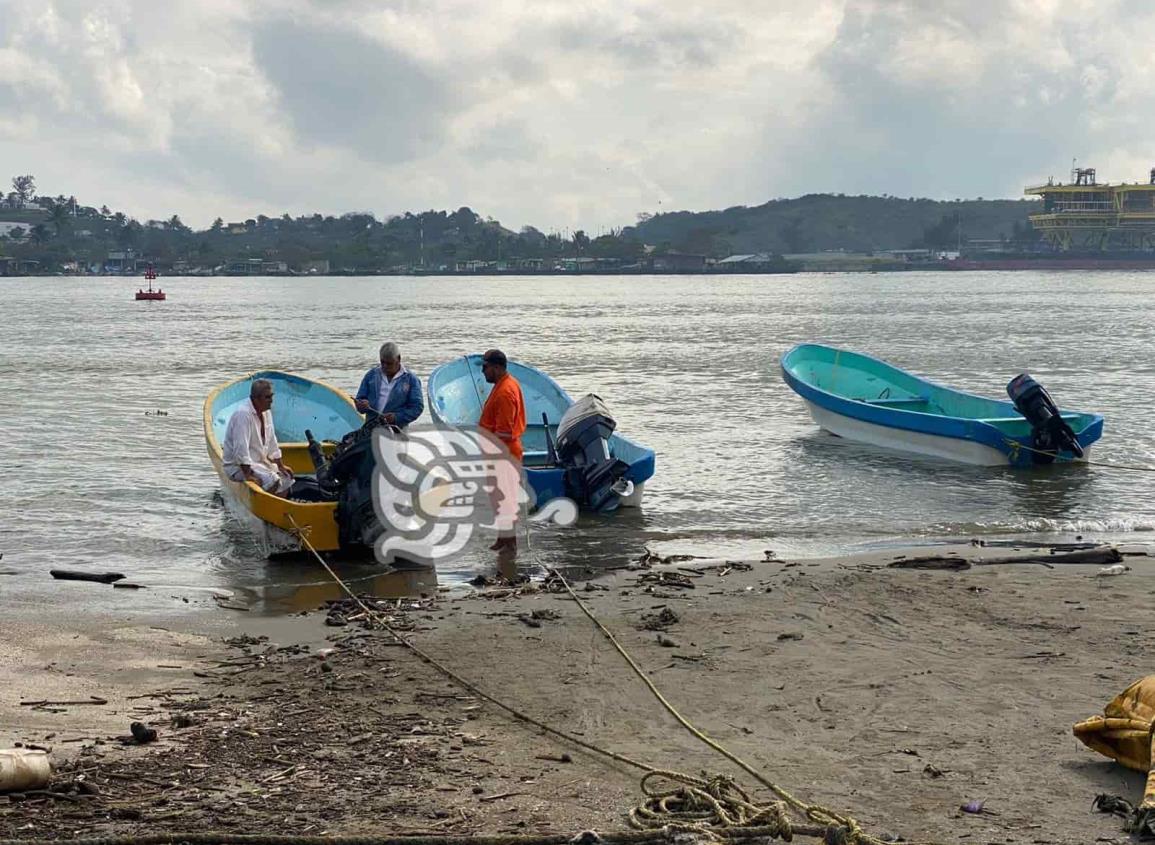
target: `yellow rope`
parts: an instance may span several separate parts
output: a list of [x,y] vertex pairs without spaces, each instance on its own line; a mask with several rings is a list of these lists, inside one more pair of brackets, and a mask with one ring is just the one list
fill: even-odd
[[560,580],[571,597],[585,614],[610,642],[665,709],[695,737],[745,771],[790,806],[803,813],[814,822],[826,825],[837,825],[847,828],[849,834],[847,842],[878,843],[882,841],[863,832],[857,821],[851,817],[842,815],[816,804],[808,804],[798,799],[782,787],[772,782],[749,764],[693,725],[671,704],[612,634],[588,608],[560,573],[553,571],[552,576]]
[[1061,460],[1058,452],[1039,450],[1008,438],[1004,438],[1005,443],[1012,449],[1011,460],[1017,459],[1017,451],[1021,449],[1033,453],[1048,456],[1062,463],[1077,463],[1131,471],[1155,472],[1155,466],[1148,466],[1105,462],[1088,459],[1081,459]]
[[[668,712],[696,737],[737,765],[778,796],[782,800],[765,806],[755,805],[730,777],[718,776],[708,779],[654,767],[600,747],[550,726],[500,701],[427,654],[389,624],[383,614],[365,604],[336,573],[310,543],[305,533],[291,515],[287,515],[299,538],[339,586],[356,602],[369,618],[386,630],[406,648],[467,690],[499,707],[516,718],[575,745],[646,772],[641,784],[648,800],[630,813],[631,825],[644,829],[659,826],[658,819],[666,818],[666,825],[682,826],[701,834],[715,836],[718,828],[758,826],[787,841],[796,833],[846,845],[886,845],[881,840],[864,832],[857,821],[816,804],[807,804],[772,782],[744,761],[696,728],[671,705],[631,657],[577,595],[564,577],[554,569],[550,576],[559,580],[582,611],[610,641]],[[651,792],[647,786],[649,778],[660,777],[682,784],[681,788],[661,793]],[[791,825],[783,806],[788,805],[805,814],[816,825]]]

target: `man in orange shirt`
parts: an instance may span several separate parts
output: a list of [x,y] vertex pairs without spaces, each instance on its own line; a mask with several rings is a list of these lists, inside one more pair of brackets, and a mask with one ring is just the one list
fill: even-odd
[[500,350],[492,349],[483,354],[481,367],[484,378],[493,387],[481,413],[479,427],[494,434],[505,445],[516,462],[502,462],[496,480],[499,500],[495,502],[496,519],[499,535],[491,550],[515,553],[517,545],[515,527],[517,517],[520,482],[520,465],[523,455],[521,437],[527,428],[525,405],[520,385],[508,371],[506,355]]

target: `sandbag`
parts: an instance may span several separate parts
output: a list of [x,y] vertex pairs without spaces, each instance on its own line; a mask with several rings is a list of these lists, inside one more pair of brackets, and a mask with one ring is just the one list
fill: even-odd
[[1136,681],[1108,703],[1102,716],[1094,716],[1073,726],[1073,734],[1088,747],[1130,768],[1149,773],[1142,803],[1138,807],[1142,810],[1155,809],[1155,777],[1152,742],[1152,730],[1155,725],[1155,674]]

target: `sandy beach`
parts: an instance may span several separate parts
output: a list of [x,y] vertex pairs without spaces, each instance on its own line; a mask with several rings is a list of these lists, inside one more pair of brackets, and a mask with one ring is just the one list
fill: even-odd
[[[869,833],[895,841],[1068,843],[1127,841],[1119,819],[1091,811],[1098,792],[1139,799],[1144,779],[1083,748],[1071,735],[1071,724],[1099,712],[1111,697],[1151,669],[1145,657],[1155,630],[1144,619],[1155,580],[1146,556],[1128,555],[1123,576],[1097,578],[1098,565],[999,564],[952,571],[894,569],[888,563],[930,553],[925,547],[841,559],[729,562],[706,559],[654,563],[574,585],[580,596],[688,719],[792,794],[856,818]],[[642,802],[638,771],[545,735],[453,683],[382,631],[327,626],[321,610],[304,617],[269,619],[234,613],[200,633],[151,625],[68,630],[68,621],[4,623],[5,654],[0,665],[5,715],[0,741],[51,748],[57,767],[50,793],[0,798],[0,836],[15,838],[222,830],[234,833],[380,834],[559,833],[625,829],[629,810]],[[568,595],[521,584],[451,592],[391,605],[388,616],[421,649],[515,708],[593,744],[661,769],[730,773],[761,801],[768,792],[673,721]],[[932,550],[973,561],[1043,550],[958,546]],[[142,746],[120,740],[137,719],[159,729],[159,741]],[[21,702],[93,699],[107,704],[22,706]],[[960,811],[970,801],[984,801],[981,814]]]

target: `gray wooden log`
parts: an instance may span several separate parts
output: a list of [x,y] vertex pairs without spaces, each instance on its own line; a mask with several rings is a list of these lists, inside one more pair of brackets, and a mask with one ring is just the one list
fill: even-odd
[[60,580],[68,580],[92,582],[110,584],[125,578],[124,574],[109,572],[103,573],[98,573],[72,570],[52,569],[49,574],[55,579]]

